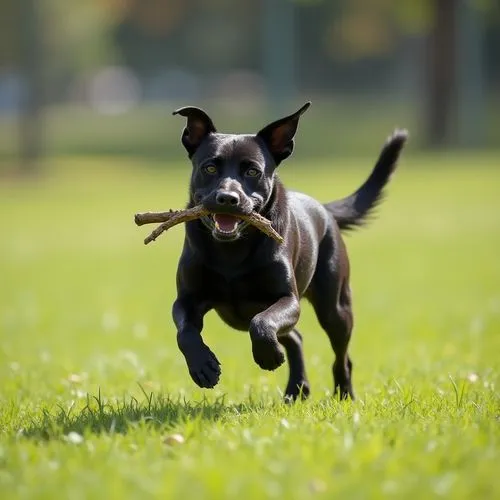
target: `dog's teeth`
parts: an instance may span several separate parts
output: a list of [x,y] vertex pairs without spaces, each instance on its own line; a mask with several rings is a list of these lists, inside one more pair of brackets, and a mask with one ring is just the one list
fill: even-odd
[[218,232],[229,235],[229,234],[233,234],[236,230],[239,224],[239,221],[235,221],[232,228],[228,229],[224,227],[223,228],[214,216],[213,220],[215,228]]

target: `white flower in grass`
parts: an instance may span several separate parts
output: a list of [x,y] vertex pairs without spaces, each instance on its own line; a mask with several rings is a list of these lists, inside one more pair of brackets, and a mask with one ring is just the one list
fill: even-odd
[[290,427],[290,425],[288,421],[284,418],[282,418],[280,422],[281,426],[285,428],[285,429],[289,429]]
[[87,397],[88,393],[79,389],[72,389],[71,391],[71,395],[79,399],[84,399]]
[[359,425],[360,421],[360,416],[359,412],[355,411],[353,415],[353,422],[355,425]]
[[76,432],[73,431],[69,433],[64,438],[66,442],[77,445],[82,444],[84,441],[84,437],[80,434]]
[[86,380],[88,376],[88,374],[84,372],[84,373],[79,374],[77,373],[73,373],[68,376],[67,380],[72,384],[80,384]]

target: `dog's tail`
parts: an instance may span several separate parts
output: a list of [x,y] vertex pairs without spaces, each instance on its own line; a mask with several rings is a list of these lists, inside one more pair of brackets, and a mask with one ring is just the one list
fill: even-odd
[[398,129],[388,138],[381,152],[377,162],[369,177],[359,189],[349,196],[340,200],[334,201],[325,205],[326,209],[334,216],[338,225],[341,230],[349,230],[365,224],[369,218],[370,212],[383,200],[383,190],[396,168],[399,156],[408,136],[407,131]]

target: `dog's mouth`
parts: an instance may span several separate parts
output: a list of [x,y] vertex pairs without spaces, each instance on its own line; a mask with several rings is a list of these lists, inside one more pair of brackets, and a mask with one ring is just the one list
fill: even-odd
[[211,229],[213,237],[220,241],[232,241],[237,239],[240,237],[242,229],[248,224],[236,215],[226,214],[211,214],[211,215],[203,217],[202,220],[209,229]]
[[232,215],[224,214],[213,214],[212,218],[214,222],[215,229],[219,232],[226,235],[231,235],[235,233],[238,229],[238,225],[243,222],[241,219],[236,216]]

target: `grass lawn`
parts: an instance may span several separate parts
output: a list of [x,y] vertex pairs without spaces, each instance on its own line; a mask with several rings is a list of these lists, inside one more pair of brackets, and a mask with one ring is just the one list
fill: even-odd
[[[263,372],[253,363],[248,336],[230,330],[212,313],[205,322],[205,338],[223,364],[222,382],[212,391],[202,391],[192,383],[176,343],[170,308],[175,296],[175,270],[184,231],[179,226],[147,248],[141,243],[149,228],[135,228],[132,216],[137,211],[182,207],[185,200],[188,169],[167,164],[160,168],[152,162],[86,158],[53,160],[39,181],[0,180],[0,498],[63,499],[110,498],[292,498],[500,498],[500,195],[500,158],[486,155],[405,156],[377,218],[368,228],[347,237],[352,266],[356,325],[352,345],[356,403],[332,400],[331,349],[309,306],[304,304],[300,323],[313,393],[310,401],[289,408],[280,402],[287,375],[286,365],[274,373]],[[312,169],[296,160],[282,166],[284,182],[326,201],[347,194],[362,182],[371,168],[370,160],[341,162]]]

